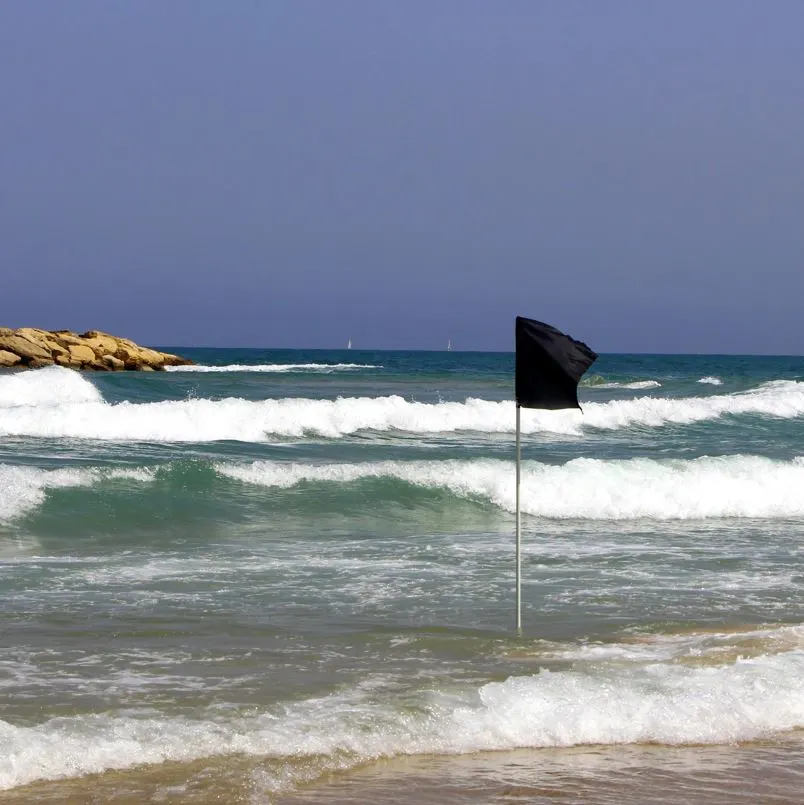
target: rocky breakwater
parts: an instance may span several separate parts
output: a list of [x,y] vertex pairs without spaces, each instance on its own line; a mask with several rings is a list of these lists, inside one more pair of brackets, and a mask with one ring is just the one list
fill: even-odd
[[130,340],[94,330],[80,334],[67,330],[49,331],[36,328],[20,328],[16,330],[0,327],[0,368],[39,368],[53,364],[75,369],[111,371],[126,370],[159,371],[168,366],[187,365],[194,362],[172,354],[161,352],[141,346]]

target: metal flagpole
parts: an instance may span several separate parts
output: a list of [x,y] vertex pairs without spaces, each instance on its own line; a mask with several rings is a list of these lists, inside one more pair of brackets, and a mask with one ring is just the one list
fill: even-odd
[[518,634],[521,634],[522,625],[521,620],[521,535],[520,512],[520,469],[521,459],[520,436],[520,405],[516,404],[516,490],[515,494],[516,502],[516,629]]
[[517,316],[515,320],[515,387],[516,423],[516,631],[521,636],[522,623],[521,612],[521,464],[521,407],[551,410],[580,408],[577,389],[581,376],[599,356],[585,344],[576,340],[545,323]]

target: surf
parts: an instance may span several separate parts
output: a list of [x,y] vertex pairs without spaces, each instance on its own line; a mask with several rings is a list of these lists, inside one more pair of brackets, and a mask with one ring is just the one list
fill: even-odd
[[[280,437],[302,438],[311,436],[336,439],[367,432],[427,434],[512,434],[514,430],[514,402],[468,398],[461,402],[420,402],[394,395],[381,397],[343,397],[335,399],[284,398],[253,401],[239,398],[167,400],[155,402],[106,402],[95,385],[75,371],[55,367],[0,377],[0,436],[167,442],[206,442],[224,440],[261,442]],[[522,410],[522,433],[577,437],[594,432],[693,424],[733,416],[756,416],[790,419],[804,415],[804,383],[796,381],[774,381],[745,392],[701,397],[665,397],[643,396],[632,399],[583,403],[583,410],[548,411]]]
[[206,365],[200,364],[183,366],[167,367],[165,371],[191,373],[231,373],[238,372],[261,373],[320,373],[345,372],[369,369],[383,369],[382,365],[347,363],[292,363],[290,364],[244,364]]
[[443,692],[429,684],[398,698],[393,680],[369,677],[353,687],[259,712],[210,712],[195,719],[184,716],[153,716],[152,711],[58,717],[34,726],[19,726],[0,720],[0,788],[5,790],[39,780],[52,780],[169,761],[186,762],[235,754],[259,757],[285,773],[277,776],[274,789],[277,794],[308,778],[311,761],[320,774],[383,758],[408,755],[457,755],[483,751],[595,745],[656,744],[675,746],[730,743],[762,739],[804,727],[804,653],[801,649],[704,668],[665,663],[606,663],[563,670],[548,670],[475,686],[455,685]]
[[[562,465],[522,462],[521,511],[532,516],[555,519],[608,520],[686,520],[716,518],[763,518],[774,519],[804,516],[804,499],[799,491],[804,487],[804,457],[782,462],[758,456],[727,456],[680,460],[658,460],[638,458],[624,460],[574,459]],[[320,464],[259,461],[242,465],[219,463],[214,466],[219,474],[249,484],[270,488],[287,489],[306,484],[346,485],[386,478],[420,489],[446,489],[456,497],[483,502],[509,512],[515,511],[515,486],[513,462],[490,459],[430,461],[390,461],[349,464]]]
[[109,480],[125,479],[139,483],[148,483],[154,480],[154,470],[145,467],[125,468],[104,467],[45,469],[27,466],[0,464],[0,522],[17,518],[35,509],[45,501],[48,491],[58,489],[90,487]]

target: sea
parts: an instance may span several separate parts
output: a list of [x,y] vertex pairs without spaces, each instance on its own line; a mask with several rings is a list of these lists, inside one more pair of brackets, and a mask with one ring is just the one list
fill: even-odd
[[580,382],[581,410],[522,410],[522,632],[515,630],[515,415],[512,353],[215,349],[173,348],[197,364],[162,373],[82,373],[59,367],[0,373],[0,803],[360,803],[618,805],[649,803],[801,805],[804,794],[804,357],[602,355]]

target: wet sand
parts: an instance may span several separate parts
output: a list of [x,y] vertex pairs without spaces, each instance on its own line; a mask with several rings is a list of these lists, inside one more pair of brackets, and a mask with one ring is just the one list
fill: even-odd
[[13,805],[104,803],[185,803],[193,805],[224,803],[291,805],[348,805],[359,803],[394,805],[413,802],[425,805],[517,805],[521,803],[564,803],[568,805],[640,805],[644,803],[699,805],[801,805],[804,789],[804,734],[797,732],[783,741],[727,746],[670,747],[662,746],[607,746],[483,753],[458,756],[413,756],[387,759],[322,774],[320,761],[314,758],[302,759],[291,765],[264,759],[236,757],[186,764],[165,764],[62,781],[39,783],[0,793],[0,804]]

